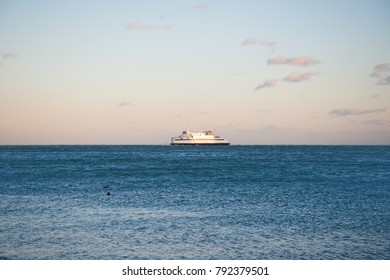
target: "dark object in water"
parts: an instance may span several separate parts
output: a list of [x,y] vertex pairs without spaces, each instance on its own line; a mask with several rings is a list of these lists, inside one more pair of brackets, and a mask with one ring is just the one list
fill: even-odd
[[111,196],[109,195],[113,195],[109,192],[107,192],[106,195]]

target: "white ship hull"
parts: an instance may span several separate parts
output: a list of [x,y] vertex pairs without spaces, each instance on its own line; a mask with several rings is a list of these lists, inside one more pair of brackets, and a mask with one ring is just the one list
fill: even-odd
[[225,140],[227,139],[223,139],[223,138],[217,141],[215,140],[190,140],[174,139],[171,141],[171,145],[230,145],[230,143]]
[[171,140],[171,145],[180,145],[185,146],[190,145],[194,146],[195,145],[230,145],[229,141],[225,138],[220,137],[218,136],[214,136],[212,132],[211,131],[207,131],[202,133],[191,133],[188,129],[187,131],[183,131],[182,135],[181,135],[177,137],[172,137]]

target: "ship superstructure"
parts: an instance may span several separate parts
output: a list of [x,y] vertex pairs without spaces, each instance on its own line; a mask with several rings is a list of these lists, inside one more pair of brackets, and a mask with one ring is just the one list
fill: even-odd
[[171,140],[171,145],[230,145],[229,141],[225,138],[219,137],[220,136],[215,136],[213,132],[211,130],[198,133],[191,132],[188,128],[185,132],[184,130],[181,135],[177,137],[172,137]]

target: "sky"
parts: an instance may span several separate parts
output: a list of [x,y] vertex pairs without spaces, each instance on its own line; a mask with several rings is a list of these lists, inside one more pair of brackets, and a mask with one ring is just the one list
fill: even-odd
[[188,128],[195,132],[213,129],[217,135],[228,138],[232,144],[356,144],[373,145],[390,144],[390,0],[273,1],[249,0],[170,1],[132,0],[90,1],[38,1],[0,0],[0,145],[41,144],[169,144],[171,138]]

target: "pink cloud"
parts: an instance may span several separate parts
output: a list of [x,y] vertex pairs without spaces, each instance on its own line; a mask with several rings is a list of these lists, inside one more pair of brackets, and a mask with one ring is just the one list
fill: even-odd
[[277,45],[275,42],[263,40],[259,40],[255,38],[246,38],[241,44],[241,46],[247,46],[256,45],[265,46],[268,50],[269,53],[273,53],[275,50],[277,46]]
[[283,81],[288,82],[300,82],[310,80],[312,76],[316,75],[317,73],[312,72],[308,72],[300,74],[300,73],[295,72],[293,73],[292,73],[283,79]]
[[288,64],[289,62],[289,58],[282,56],[277,56],[279,57],[275,57],[267,60],[267,64],[277,64],[275,65]]
[[377,83],[379,85],[390,85],[390,63],[381,63],[383,64],[378,64],[374,66],[373,71],[370,75],[372,77],[377,78],[379,79]]
[[140,23],[138,21],[134,20],[130,22],[127,27],[128,30],[141,29],[142,27]]
[[289,64],[291,65],[306,66],[314,64],[318,64],[319,62],[319,61],[311,57],[305,56],[298,56],[300,57],[296,57],[290,58]]
[[320,63],[318,62],[320,61],[309,56],[305,56],[291,57],[278,56],[278,57],[271,58],[267,60],[267,64],[270,65],[283,65],[283,64],[295,66],[306,66],[316,64]]
[[191,7],[192,9],[201,10],[207,10],[208,8],[209,7],[207,2],[202,2],[204,3],[199,3],[194,5]]
[[390,73],[390,63],[381,63],[383,64],[378,64],[374,66],[373,71],[371,74],[371,76],[378,78],[383,78],[383,76],[389,73]]

